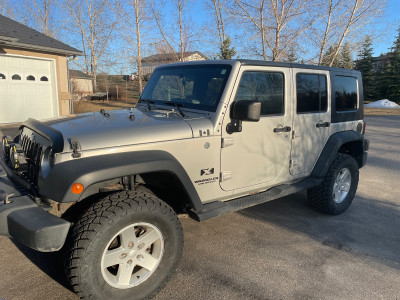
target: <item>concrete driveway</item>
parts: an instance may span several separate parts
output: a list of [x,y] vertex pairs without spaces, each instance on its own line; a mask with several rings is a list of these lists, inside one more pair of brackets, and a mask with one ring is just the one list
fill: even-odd
[[[157,296],[157,300],[172,299],[400,299],[400,116],[367,116],[367,136],[371,141],[368,164],[360,171],[360,184],[355,200],[347,212],[339,216],[330,216],[319,214],[308,207],[305,193],[300,193],[238,212],[229,214],[201,223],[188,219],[181,219],[185,236],[185,245],[183,257],[176,273],[168,284]],[[53,253],[47,254],[33,251],[5,237],[0,237],[0,299],[79,299],[66,287],[59,256]]]

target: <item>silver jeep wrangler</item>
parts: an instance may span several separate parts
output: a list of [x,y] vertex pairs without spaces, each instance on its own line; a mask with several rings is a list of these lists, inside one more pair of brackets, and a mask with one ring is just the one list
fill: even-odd
[[15,138],[3,137],[0,174],[1,178],[0,234],[11,237],[38,251],[57,251],[62,249],[67,277],[74,291],[82,298],[107,299],[143,299],[152,297],[162,288],[177,266],[183,247],[183,233],[177,214],[187,214],[200,221],[238,210],[304,190],[308,191],[310,205],[321,212],[335,215],[343,213],[350,205],[355,195],[359,178],[359,170],[367,160],[368,141],[364,139],[362,78],[359,72],[345,69],[245,60],[223,60],[172,64],[158,67],[153,73],[142,94],[136,108],[83,114],[45,122],[29,119],[20,126],[20,133]]

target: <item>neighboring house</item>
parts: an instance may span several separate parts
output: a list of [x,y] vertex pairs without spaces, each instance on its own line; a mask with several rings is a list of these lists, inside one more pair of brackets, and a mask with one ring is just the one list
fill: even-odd
[[389,59],[389,55],[387,54],[383,54],[378,57],[374,57],[372,58],[373,64],[373,68],[374,72],[378,72],[383,71],[384,68],[387,63],[388,63]]
[[21,122],[30,117],[38,119],[43,119],[70,114],[70,104],[71,96],[68,89],[67,56],[83,55],[80,51],[24,25],[0,15],[0,123]]
[[[176,57],[180,57],[180,53],[166,53],[164,54],[159,54],[153,55],[146,57],[141,60],[142,64],[142,76],[152,73],[157,66],[172,63],[180,61]],[[208,58],[199,51],[193,52],[184,52],[184,56],[183,61],[190,61],[207,60]]]
[[71,83],[72,88],[72,92],[74,100],[80,100],[85,97],[89,95],[93,94],[93,89],[94,77],[83,72],[78,70],[69,70],[69,75]]

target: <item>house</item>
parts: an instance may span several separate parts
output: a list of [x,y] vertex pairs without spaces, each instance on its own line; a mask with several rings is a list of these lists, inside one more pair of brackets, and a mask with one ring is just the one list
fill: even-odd
[[68,85],[67,58],[71,56],[83,55],[80,51],[0,14],[0,123],[21,122],[30,117],[38,119],[43,119],[70,114],[70,102],[71,98]]
[[389,60],[389,55],[387,54],[382,54],[378,57],[373,57],[372,60],[373,64],[373,68],[374,72],[378,72],[383,71],[384,67],[385,67]]
[[[174,63],[179,61],[180,53],[167,53],[163,54],[159,54],[153,55],[146,57],[141,60],[142,66],[142,76],[144,76],[152,73],[156,67],[165,64]],[[183,61],[190,61],[207,60],[208,58],[199,51],[193,52],[184,52],[184,56]]]
[[80,100],[85,97],[94,93],[93,92],[94,77],[83,72],[78,70],[69,70],[69,75],[71,83],[71,91],[73,95],[73,99],[76,100]]

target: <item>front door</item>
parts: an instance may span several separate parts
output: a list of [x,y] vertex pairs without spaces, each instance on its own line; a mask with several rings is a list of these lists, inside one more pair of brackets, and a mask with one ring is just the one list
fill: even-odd
[[262,102],[261,117],[258,122],[243,122],[242,131],[231,134],[226,133],[226,126],[232,121],[228,114],[222,125],[221,176],[221,188],[227,191],[254,186],[263,187],[274,181],[283,174],[288,174],[291,142],[290,143],[292,118],[292,109],[289,98],[290,92],[290,69],[275,67],[253,67],[249,66],[241,68],[236,86],[232,95],[233,101],[242,100],[254,100]]
[[290,172],[293,175],[308,175],[312,170],[330,135],[330,124],[331,120],[330,101],[330,84],[329,71],[293,69],[293,76],[295,80],[294,87],[297,89],[294,91],[296,106],[293,118],[293,134],[291,155]]

